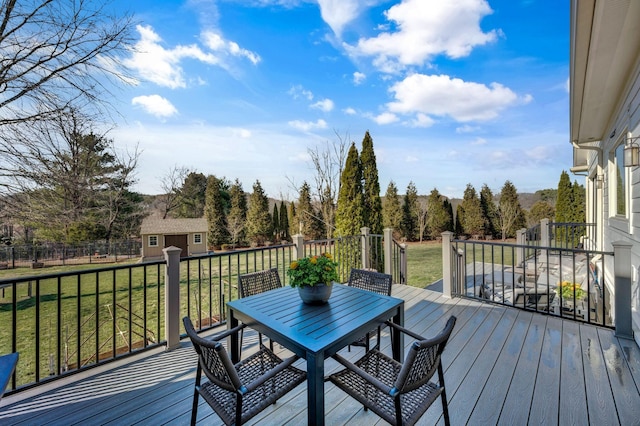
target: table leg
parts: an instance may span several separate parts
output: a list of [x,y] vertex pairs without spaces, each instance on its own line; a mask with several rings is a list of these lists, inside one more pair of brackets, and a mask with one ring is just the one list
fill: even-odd
[[[228,345],[230,349],[231,355],[231,359],[234,364],[239,362],[240,354],[240,341],[237,333],[234,333],[229,336]],[[228,310],[228,328],[231,329],[239,325],[238,319],[234,316],[232,308]]]
[[318,354],[311,353],[307,353],[307,381],[308,387],[307,391],[308,397],[308,425],[324,426],[324,357],[322,353]]
[[[392,333],[392,353],[394,360],[402,362],[404,359],[404,334],[399,332],[395,331],[397,332]],[[396,325],[404,326],[404,310],[403,306],[400,306],[397,311],[392,320]]]

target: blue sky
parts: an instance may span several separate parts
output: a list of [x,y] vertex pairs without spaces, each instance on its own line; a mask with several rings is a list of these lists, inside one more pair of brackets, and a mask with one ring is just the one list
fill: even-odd
[[239,179],[247,193],[258,178],[269,197],[291,200],[298,198],[292,182],[298,186],[314,178],[307,149],[338,141],[336,133],[355,142],[359,150],[366,130],[373,137],[382,196],[392,179],[402,194],[411,180],[422,195],[435,188],[449,197],[460,197],[469,182],[479,191],[485,182],[497,194],[507,179],[522,193],[556,187],[562,170],[571,168],[572,152],[568,134],[569,4],[555,0],[186,0],[116,0],[116,5],[134,14],[136,51],[124,58],[136,83],[115,92],[121,118],[110,136],[121,149],[138,145],[141,151],[136,190],[150,195],[161,192],[160,179],[176,166],[233,180]]

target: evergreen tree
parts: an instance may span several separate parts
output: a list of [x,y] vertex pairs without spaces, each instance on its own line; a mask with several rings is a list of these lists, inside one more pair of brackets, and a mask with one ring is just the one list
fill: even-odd
[[355,144],[352,143],[348,153],[345,165],[341,175],[341,181],[336,212],[336,234],[339,236],[346,236],[359,235],[364,224],[364,205],[362,187],[362,169]]
[[235,245],[240,245],[245,243],[245,227],[247,212],[247,203],[246,194],[243,189],[241,184],[237,178],[234,183],[230,188],[230,199],[231,207],[227,218],[227,222],[230,238],[230,242]]
[[572,195],[571,222],[576,223],[585,223],[586,221],[585,209],[586,203],[586,198],[585,189],[583,185],[578,184],[575,180],[572,186]]
[[542,219],[548,219],[552,221],[555,216],[555,209],[549,202],[541,200],[534,203],[529,212],[528,217],[528,225],[531,226],[539,224]]
[[509,237],[515,237],[517,230],[524,228],[526,225],[526,219],[525,214],[520,204],[515,186],[510,181],[506,181],[501,191],[498,208],[498,212],[500,220],[501,230],[503,240]]
[[246,229],[247,237],[252,244],[261,245],[271,237],[271,218],[269,212],[269,203],[268,198],[265,194],[258,179],[253,186],[253,191],[250,196],[249,201],[249,205],[247,213]]
[[175,212],[175,217],[186,218],[201,218],[204,214],[205,196],[207,184],[207,177],[201,173],[191,172],[186,177],[180,191],[180,201]]
[[568,173],[563,170],[558,184],[556,205],[555,222],[563,223],[570,222],[572,215],[571,211],[572,205],[572,185]]
[[393,229],[393,237],[397,239],[401,237],[402,209],[398,195],[397,187],[393,181],[391,181],[388,186],[385,195],[382,207],[383,222],[384,228],[389,228]]
[[418,238],[418,230],[419,210],[417,189],[414,183],[410,182],[407,187],[402,208],[402,215],[401,230],[404,237],[409,241],[416,241]]
[[229,237],[227,226],[227,219],[225,214],[223,202],[220,193],[220,181],[212,175],[207,178],[207,184],[205,200],[205,216],[207,220],[209,231],[208,241],[209,245],[218,248],[223,244],[228,243]]
[[290,239],[289,226],[289,222],[288,218],[287,209],[284,201],[281,201],[280,210],[280,233],[281,231],[280,238],[282,240],[289,241]]
[[457,237],[459,238],[464,235],[464,230],[463,226],[464,218],[464,209],[462,205],[462,203],[461,203],[457,205],[456,209],[455,222],[454,231]]
[[281,228],[280,227],[280,217],[279,212],[277,207],[277,203],[274,203],[273,210],[271,215],[272,221],[272,227],[273,239],[277,241],[278,240],[280,239]]
[[447,230],[453,232],[455,231],[454,218],[453,207],[451,203],[448,199],[445,198],[444,203],[448,216],[448,225]]
[[485,233],[493,237],[497,236],[497,231],[499,222],[497,209],[493,199],[493,194],[491,190],[488,185],[484,184],[481,190],[480,195],[480,202],[485,220]]
[[323,234],[318,217],[318,213],[313,206],[311,200],[311,187],[305,181],[300,189],[297,210],[298,220],[301,226],[301,231],[306,239],[316,239],[321,238]]
[[362,167],[364,199],[364,220],[365,226],[369,227],[372,234],[382,234],[383,228],[382,207],[380,195],[380,188],[375,154],[374,151],[372,138],[367,130],[362,143],[361,161]]
[[463,196],[463,200],[461,204],[464,211],[463,219],[461,222],[464,234],[469,235],[484,235],[484,230],[485,220],[479,198],[474,187],[468,183]]
[[429,238],[434,239],[441,236],[442,232],[446,231],[451,229],[451,221],[447,207],[445,203],[446,202],[435,187],[431,192],[427,199],[427,233]]
[[301,232],[299,226],[299,220],[297,214],[296,208],[294,202],[290,202],[289,205],[289,233],[291,236],[299,234]]

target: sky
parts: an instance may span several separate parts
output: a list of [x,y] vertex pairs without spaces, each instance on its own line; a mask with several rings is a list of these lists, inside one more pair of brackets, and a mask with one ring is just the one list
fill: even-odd
[[314,173],[308,149],[323,149],[342,140],[353,142],[360,152],[365,131],[372,136],[382,196],[392,180],[402,195],[411,181],[422,195],[434,189],[449,197],[460,198],[469,183],[479,192],[485,183],[497,195],[507,179],[522,193],[557,187],[561,172],[572,167],[572,150],[569,140],[569,3],[555,0],[146,0],[115,0],[115,6],[134,15],[134,48],[123,59],[134,80],[116,91],[117,125],[109,134],[119,149],[140,149],[136,190],[145,194],[162,193],[162,179],[175,167],[240,182],[249,193],[257,179],[269,197],[291,201],[304,181],[313,183]]

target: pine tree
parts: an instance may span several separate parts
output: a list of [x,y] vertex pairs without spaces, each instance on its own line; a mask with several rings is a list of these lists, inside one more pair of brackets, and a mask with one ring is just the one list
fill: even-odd
[[574,223],[585,223],[586,221],[585,209],[586,203],[586,198],[585,189],[583,185],[578,184],[575,180],[572,186],[572,200],[571,217],[570,221]]
[[311,201],[311,187],[305,181],[300,189],[297,210],[298,220],[301,225],[301,231],[306,239],[317,239],[323,237],[322,229],[319,225],[318,214],[314,208]]
[[563,170],[558,184],[556,207],[555,222],[563,223],[570,222],[572,214],[571,215],[572,201],[572,185],[568,173]]
[[457,237],[459,238],[464,235],[464,230],[463,226],[464,218],[464,209],[462,205],[462,203],[461,203],[457,205],[456,209],[455,222],[454,231]]
[[299,220],[297,214],[296,208],[294,202],[290,202],[289,205],[289,233],[291,236],[299,234],[301,231],[299,227]]
[[499,222],[497,209],[493,199],[493,193],[486,183],[484,184],[480,193],[480,202],[485,220],[484,232],[492,237],[497,237],[498,222]]
[[449,200],[445,198],[444,203],[444,205],[448,215],[448,222],[447,231],[455,232],[453,231],[455,230],[454,219],[453,206]]
[[528,217],[528,221],[529,227],[540,223],[541,220],[546,218],[552,221],[555,216],[555,209],[550,203],[546,201],[540,200],[533,204],[529,212]]
[[435,239],[441,236],[442,232],[450,230],[451,226],[451,223],[448,210],[441,194],[434,187],[427,199],[427,234],[431,239]]
[[362,169],[355,144],[352,143],[348,153],[345,165],[341,175],[341,183],[336,212],[336,234],[339,236],[346,236],[359,235],[364,224],[364,204],[362,188]]
[[201,218],[204,214],[205,196],[207,184],[207,177],[201,173],[191,172],[186,177],[180,191],[180,202],[176,209],[176,217],[187,218]]
[[281,231],[280,224],[280,215],[277,207],[277,203],[274,203],[273,210],[272,215],[271,213],[272,223],[272,235],[274,240],[279,240]]
[[268,199],[263,190],[259,181],[257,179],[253,187],[253,191],[250,197],[246,225],[247,237],[252,244],[262,245],[271,236],[271,218],[269,212],[269,204]]
[[382,207],[380,195],[380,188],[375,154],[374,151],[372,138],[367,130],[362,143],[361,162],[362,166],[364,199],[364,220],[365,226],[369,227],[372,234],[382,234],[383,226],[382,211]]
[[417,188],[413,182],[410,182],[407,187],[402,208],[402,215],[401,230],[404,237],[409,241],[416,241],[418,238],[418,226],[419,212]]
[[398,195],[398,191],[395,184],[392,180],[388,186],[385,195],[382,207],[383,222],[384,228],[389,228],[393,229],[393,237],[397,239],[400,238],[401,233],[402,213],[402,209]]
[[286,206],[284,201],[281,201],[280,210],[280,230],[281,234],[280,236],[281,240],[290,241],[289,224],[288,215]]
[[498,212],[500,220],[501,230],[503,240],[509,237],[515,237],[517,230],[524,228],[526,225],[526,219],[525,214],[520,204],[515,186],[511,182],[507,180],[503,186],[500,194],[500,198],[498,206]]
[[481,204],[475,189],[471,184],[468,184],[463,195],[463,200],[461,204],[464,211],[463,219],[461,222],[464,234],[473,236],[474,235],[484,235],[484,231],[485,219],[482,212]]
[[229,213],[227,217],[227,225],[230,237],[230,242],[234,245],[240,245],[245,243],[245,227],[247,212],[247,203],[246,194],[243,189],[241,184],[237,178],[230,189],[230,201],[231,205]]
[[207,185],[205,197],[205,215],[208,225],[209,232],[208,241],[209,245],[218,248],[229,241],[229,236],[227,228],[227,220],[222,199],[220,192],[220,180],[212,175],[207,178]]

